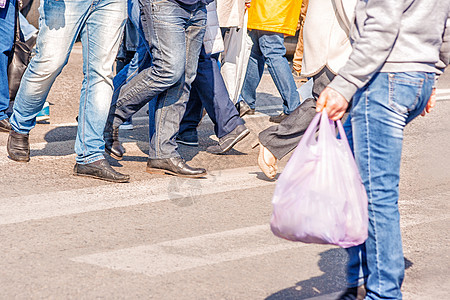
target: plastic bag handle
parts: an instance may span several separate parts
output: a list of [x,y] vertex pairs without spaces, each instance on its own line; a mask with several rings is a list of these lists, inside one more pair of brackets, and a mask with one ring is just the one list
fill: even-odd
[[343,140],[346,148],[351,155],[353,156],[353,154],[351,148],[350,148],[348,140],[344,129],[342,124],[341,120],[337,120],[336,122],[340,136],[341,136],[341,140]]
[[[322,117],[320,126],[320,130],[323,132],[322,130],[326,128],[329,133],[330,133],[337,139],[336,135],[333,129],[334,129],[334,123],[336,123],[341,139],[347,147],[347,150],[351,151],[345,131],[342,124],[341,120],[334,121],[329,119],[326,110],[322,110]],[[328,123],[328,126],[324,125]]]
[[299,146],[302,144],[306,144],[310,142],[311,136],[315,135],[316,131],[317,133],[317,128],[319,124],[321,115],[320,111],[319,113],[318,111],[308,127],[301,140],[300,141]]

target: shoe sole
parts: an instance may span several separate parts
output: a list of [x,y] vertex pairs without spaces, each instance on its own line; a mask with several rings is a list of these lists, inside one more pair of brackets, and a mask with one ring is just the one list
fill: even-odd
[[146,172],[151,174],[166,175],[170,175],[187,178],[199,178],[204,177],[208,174],[206,173],[195,175],[186,175],[177,173],[172,171],[161,169],[151,168],[147,167]]
[[126,130],[133,130],[134,128],[133,124],[129,124],[123,125],[123,124],[119,126],[119,129]]
[[199,145],[198,141],[197,143],[191,142],[187,142],[179,140],[176,140],[177,143],[188,146],[196,147],[200,146]]
[[50,119],[50,116],[38,116],[40,117],[36,117],[36,122],[39,122],[46,121]]
[[281,120],[273,120],[272,118],[272,121],[269,117],[269,122],[276,123],[277,124],[279,124],[285,119]]
[[30,161],[30,158],[26,159],[13,159],[9,154],[8,157],[12,160],[16,162],[22,163],[26,163]]
[[217,153],[210,153],[213,154],[223,154],[227,152],[232,149],[235,145],[243,139],[250,133],[249,129],[247,129],[242,132],[238,136],[232,143],[221,152]]
[[117,180],[109,179],[87,174],[83,174],[74,172],[73,173],[74,176],[87,177],[101,180],[110,182],[119,183],[125,183],[129,182],[129,179]]
[[105,148],[105,151],[110,157],[114,158],[114,159],[119,161],[123,159],[123,156],[121,157],[118,156],[109,151]]

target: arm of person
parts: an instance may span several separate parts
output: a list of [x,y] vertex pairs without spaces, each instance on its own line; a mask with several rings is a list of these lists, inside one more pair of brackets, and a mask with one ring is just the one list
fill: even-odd
[[[324,90],[318,100],[317,105],[317,111],[322,111],[325,106],[331,120],[337,120],[338,116],[342,116],[348,106],[348,103],[358,89],[362,87],[370,80],[374,73],[381,69],[390,53],[398,35],[401,23],[401,18],[403,11],[403,1],[377,0],[359,1],[356,10],[356,15],[366,15],[364,22],[363,28],[359,28],[359,37],[356,38],[353,44],[353,50],[346,64],[340,69],[338,74],[329,85],[333,92],[328,89]],[[347,103],[341,102],[343,97]]]
[[[449,16],[446,23],[446,27],[443,34],[443,42],[440,49],[439,61],[436,65],[436,67],[439,71],[436,75],[436,80],[438,80],[439,76],[443,73],[445,69],[450,63],[450,16]],[[434,107],[436,103],[436,88],[433,88],[432,92],[426,106],[424,110],[421,114],[421,116],[425,116],[426,114],[431,112]]]

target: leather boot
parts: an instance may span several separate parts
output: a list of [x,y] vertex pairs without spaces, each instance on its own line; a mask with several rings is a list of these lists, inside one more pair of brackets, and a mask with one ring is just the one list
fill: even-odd
[[111,126],[106,128],[104,132],[105,146],[105,152],[107,153],[113,158],[117,160],[122,160],[123,156],[126,151],[124,147],[121,144],[119,140],[119,127],[115,127]]
[[11,129],[11,125],[8,118],[6,118],[1,120],[0,121],[0,132],[9,132]]
[[29,134],[24,134],[18,133],[13,130],[11,130],[8,137],[7,146],[7,151],[10,158],[15,161],[22,162],[28,162],[30,159],[30,151],[29,138]]

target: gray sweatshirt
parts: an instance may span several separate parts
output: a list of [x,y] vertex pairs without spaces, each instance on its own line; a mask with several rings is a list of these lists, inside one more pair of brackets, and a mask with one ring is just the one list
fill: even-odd
[[450,11],[450,0],[358,0],[355,10],[355,21],[351,32],[352,46],[353,50],[346,64],[339,70],[338,74],[329,86],[340,93],[349,101],[358,89],[366,85],[376,72],[409,72],[416,71],[441,73],[443,68],[449,64],[450,54],[450,29],[446,30],[446,26]]

